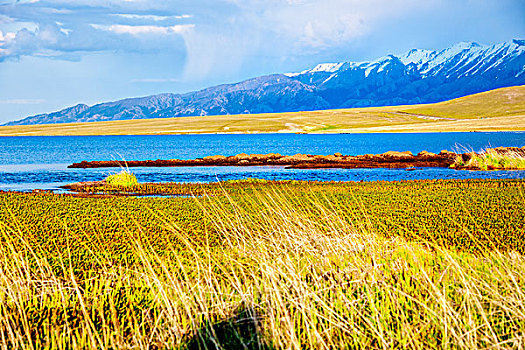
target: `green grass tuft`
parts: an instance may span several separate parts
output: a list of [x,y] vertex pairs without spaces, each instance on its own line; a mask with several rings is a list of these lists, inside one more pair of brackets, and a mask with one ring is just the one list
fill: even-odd
[[109,185],[128,187],[133,186],[138,184],[138,181],[135,175],[126,170],[122,170],[120,173],[114,174],[109,176],[105,179],[106,183],[111,184]]

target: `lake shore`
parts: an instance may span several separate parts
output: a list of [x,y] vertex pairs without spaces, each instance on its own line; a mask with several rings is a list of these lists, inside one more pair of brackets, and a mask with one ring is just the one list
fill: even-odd
[[[332,111],[321,111],[319,112],[298,112],[272,116],[260,115],[189,117],[99,122],[35,125],[9,126],[0,126],[0,137],[5,136],[100,136],[123,135],[197,135],[216,134],[220,135],[265,134],[277,133],[282,134],[338,134],[353,133],[357,134],[380,133],[425,133],[448,132],[508,132],[525,131],[525,114],[487,118],[483,117],[451,120],[417,120],[418,116],[388,114],[381,116],[382,113],[368,112],[375,114],[368,118],[363,118],[362,112],[346,117],[347,111],[333,111],[334,116],[324,115]],[[332,124],[338,124],[334,128]]]
[[[99,136],[77,137],[0,137],[0,189],[27,191],[35,189],[46,189],[61,192],[60,186],[70,183],[102,180],[112,173],[121,171],[117,168],[102,168],[82,169],[66,168],[70,164],[84,160],[118,160],[124,168],[127,160],[142,160],[193,159],[216,155],[232,156],[243,152],[249,155],[280,153],[284,155],[308,154],[315,155],[333,155],[337,153],[348,155],[383,154],[389,151],[411,151],[415,156],[423,150],[438,154],[445,149],[460,153],[483,150],[489,145],[523,147],[523,133],[443,133],[421,134],[345,134],[323,135],[270,134],[262,135],[174,135],[152,136]],[[310,169],[290,168],[280,165],[261,166],[193,166],[171,167],[141,167],[131,168],[140,182],[211,182],[254,178],[274,180],[353,181],[397,180],[506,178],[513,179],[525,177],[525,171],[461,171],[440,167],[418,167],[410,171],[400,168],[320,168]]]

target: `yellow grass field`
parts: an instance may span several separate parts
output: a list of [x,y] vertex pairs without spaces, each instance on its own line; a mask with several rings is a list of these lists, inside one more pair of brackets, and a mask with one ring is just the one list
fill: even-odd
[[481,131],[525,131],[525,86],[516,86],[489,91],[439,103],[418,105],[359,108],[305,112],[242,115],[232,115],[131,120],[100,122],[18,126],[0,126],[0,136],[91,135],[141,135],[174,134],[229,133],[360,133],[383,132],[458,132]]

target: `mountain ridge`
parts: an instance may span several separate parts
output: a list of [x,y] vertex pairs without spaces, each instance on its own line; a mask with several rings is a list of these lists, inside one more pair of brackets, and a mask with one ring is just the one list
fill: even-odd
[[324,63],[298,73],[275,74],[257,77],[232,84],[223,84],[192,92],[181,94],[166,93],[102,103],[91,106],[80,104],[55,112],[36,115],[4,124],[11,125],[48,124],[80,122],[234,114],[287,112],[360,107],[428,103],[437,102],[502,87],[525,84],[525,40],[514,40],[489,46],[471,42],[462,42],[440,51],[413,49],[401,55],[387,55],[373,61]]
[[525,131],[525,85],[497,89],[432,104],[426,104],[327,110],[290,113],[223,115],[200,117],[140,119],[115,121],[56,124],[43,124],[0,127],[0,136],[76,136],[99,135],[156,135],[179,134],[224,134],[283,133],[323,133],[420,132]]

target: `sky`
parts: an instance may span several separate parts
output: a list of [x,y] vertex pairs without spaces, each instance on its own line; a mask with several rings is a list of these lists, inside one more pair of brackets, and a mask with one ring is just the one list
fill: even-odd
[[266,74],[302,71],[324,62],[357,61],[373,60],[387,54],[400,54],[414,48],[440,50],[461,41],[470,41],[491,45],[516,38],[525,39],[525,0],[229,0],[0,0],[0,124],[35,114],[51,112],[80,103],[91,104],[165,92],[182,93],[224,83],[231,83]]

